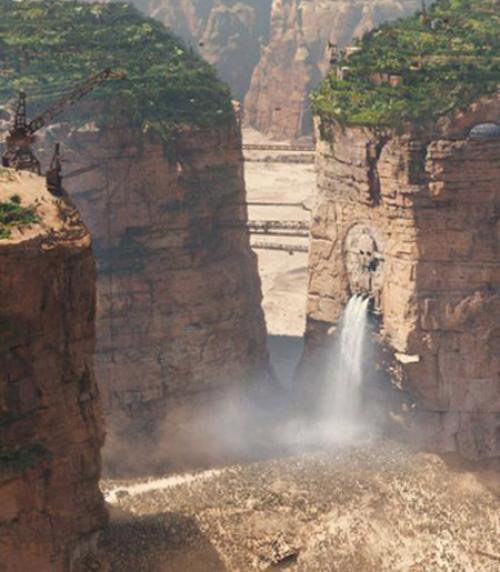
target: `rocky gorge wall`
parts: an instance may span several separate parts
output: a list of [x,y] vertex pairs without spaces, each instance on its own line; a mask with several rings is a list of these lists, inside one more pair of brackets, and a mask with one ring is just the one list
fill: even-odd
[[[181,130],[170,147],[158,138],[124,126],[102,130],[90,124],[78,129],[65,122],[49,131],[43,144],[48,153],[55,139],[62,141],[66,174],[65,185],[91,231],[98,269],[96,372],[109,429],[105,458],[113,465],[135,465],[143,451],[144,462],[154,466],[156,456],[172,465],[195,464],[211,457],[215,444],[196,427],[224,397],[247,389],[251,380],[267,374],[266,330],[261,307],[261,294],[255,256],[249,245],[239,124],[235,120],[231,126],[204,131]],[[154,450],[137,446],[132,459],[128,453],[128,444],[155,430],[157,438],[147,440]]]
[[439,121],[434,130],[419,134],[382,134],[360,127],[342,128],[334,124],[326,126],[331,142],[319,140],[317,150],[318,192],[312,220],[308,312],[305,362],[313,363],[328,338],[328,329],[337,322],[349,296],[357,292],[369,292],[374,298],[381,316],[379,337],[394,355],[392,382],[411,395],[414,409],[408,420],[411,425],[410,433],[437,448],[459,451],[470,458],[496,456],[500,451],[500,331],[497,323],[500,312],[499,190],[500,162],[500,137],[476,137],[470,132],[474,125],[497,121],[500,101],[497,97],[478,101],[467,111]]
[[330,56],[329,42],[343,48],[365,32],[385,21],[396,19],[412,13],[420,7],[418,0],[212,0],[135,0],[135,4],[149,15],[158,19],[200,51],[205,59],[216,66],[222,79],[229,83],[233,93],[244,105],[244,123],[278,139],[292,139],[311,132],[312,125],[309,109],[308,94],[326,74],[329,68]]
[[77,569],[78,563],[90,557],[95,546],[95,533],[106,523],[107,517],[98,483],[100,475],[100,450],[104,437],[93,368],[95,291],[95,265],[90,246],[90,238],[76,211],[63,201],[54,199],[45,189],[45,180],[35,175],[2,170],[0,174],[0,202],[17,195],[22,205],[35,205],[39,221],[0,240],[0,571],[5,572],[57,572]]

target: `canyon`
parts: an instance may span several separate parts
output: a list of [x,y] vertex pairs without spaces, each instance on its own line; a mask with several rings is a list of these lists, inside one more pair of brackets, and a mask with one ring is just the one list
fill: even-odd
[[0,174],[0,203],[13,196],[23,205],[33,205],[38,221],[23,228],[13,229],[10,237],[0,239],[0,440],[0,570],[8,572],[25,572],[29,570],[63,572],[92,557],[96,547],[96,534],[107,523],[107,515],[99,488],[100,468],[100,451],[105,439],[93,366],[95,295],[95,266],[88,233],[75,209],[68,203],[49,195],[43,177],[1,169]]
[[[125,572],[334,571],[351,572],[496,572],[499,560],[500,456],[500,219],[500,97],[495,77],[494,9],[490,0],[439,1],[431,10],[365,36],[363,49],[333,62],[329,43],[341,48],[381,20],[403,13],[410,4],[303,0],[142,2],[141,9],[178,27],[193,49],[183,47],[157,22],[124,5],[6,1],[0,36],[7,50],[24,33],[29,46],[34,19],[44,35],[44,50],[10,50],[0,77],[0,92],[12,95],[21,80],[32,88],[27,101],[38,113],[72,82],[88,76],[89,56],[95,57],[93,72],[109,64],[122,79],[99,86],[28,142],[44,167],[49,164],[55,144],[62,143],[63,189],[54,196],[37,173],[0,168],[0,572]],[[245,106],[246,122],[267,131],[266,137],[247,129],[243,147],[240,108],[211,69],[194,54],[195,43],[234,85]],[[304,96],[331,67],[330,75],[312,95],[315,148],[269,144],[278,137],[295,139],[307,132],[308,112]],[[12,101],[0,109],[0,132],[22,125]],[[317,180],[313,189],[313,153]]]
[[243,104],[244,124],[278,139],[294,139],[312,133],[312,122],[309,107],[308,94],[328,72],[332,53],[329,45],[334,45],[340,50],[383,22],[407,16],[420,8],[420,2],[412,0],[291,0],[206,0],[195,2],[189,0],[135,0],[135,5],[148,15],[158,19],[180,36],[217,68],[222,79],[229,83],[233,93]]

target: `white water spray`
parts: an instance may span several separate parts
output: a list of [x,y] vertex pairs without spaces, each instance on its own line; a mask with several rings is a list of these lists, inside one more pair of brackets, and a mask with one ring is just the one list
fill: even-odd
[[363,365],[365,350],[365,341],[368,324],[368,314],[369,298],[355,295],[349,301],[343,315],[340,334],[333,369],[330,380],[331,386],[327,403],[330,410],[330,415],[337,420],[353,423],[359,422],[361,413],[363,377]]

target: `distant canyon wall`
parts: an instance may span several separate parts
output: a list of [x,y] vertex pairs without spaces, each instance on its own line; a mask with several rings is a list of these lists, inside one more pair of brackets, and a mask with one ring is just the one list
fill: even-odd
[[98,484],[100,473],[100,451],[104,438],[93,366],[95,301],[95,265],[90,246],[90,237],[74,209],[63,201],[57,200],[48,193],[44,179],[31,174],[2,170],[0,174],[0,202],[16,194],[22,206],[35,205],[40,222],[21,230],[13,229],[11,237],[0,240],[0,570],[8,572],[62,572],[92,569],[97,533],[106,523],[107,516]]
[[135,4],[149,15],[159,19],[188,42],[219,70],[220,76],[231,85],[234,96],[244,103],[244,123],[277,138],[292,139],[311,132],[312,125],[309,111],[308,94],[328,72],[330,54],[328,42],[336,44],[340,49],[365,32],[386,21],[402,17],[414,12],[421,6],[418,0],[164,0],[134,0]]
[[269,42],[271,0],[136,0],[132,2],[145,13],[161,21],[196,50],[200,52],[207,61],[217,67],[220,77],[230,85],[234,96],[242,102],[248,90],[253,72],[260,59],[261,48]]

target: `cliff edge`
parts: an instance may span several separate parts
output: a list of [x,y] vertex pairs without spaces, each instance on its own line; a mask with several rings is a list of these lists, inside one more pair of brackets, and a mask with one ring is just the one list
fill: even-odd
[[0,547],[2,572],[53,572],[73,569],[77,561],[91,556],[94,535],[108,520],[98,485],[103,434],[93,369],[95,290],[95,267],[90,245],[90,238],[77,213],[69,204],[47,193],[44,179],[35,175],[2,169],[0,174]]

